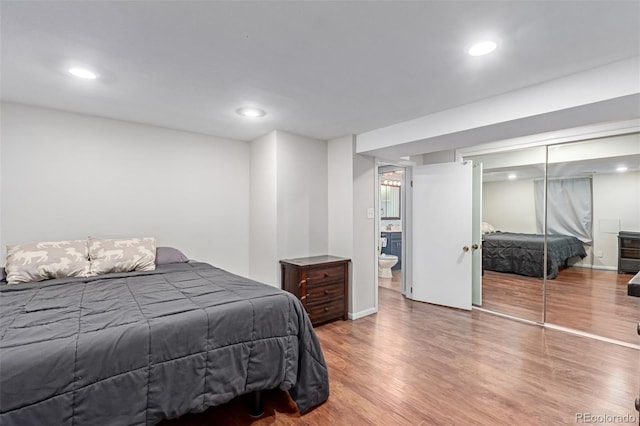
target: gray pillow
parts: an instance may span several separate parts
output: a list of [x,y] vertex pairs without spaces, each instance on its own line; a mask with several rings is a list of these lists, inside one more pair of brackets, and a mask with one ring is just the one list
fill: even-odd
[[180,250],[170,247],[156,247],[156,258],[155,260],[157,265],[176,263],[185,263],[189,260]]

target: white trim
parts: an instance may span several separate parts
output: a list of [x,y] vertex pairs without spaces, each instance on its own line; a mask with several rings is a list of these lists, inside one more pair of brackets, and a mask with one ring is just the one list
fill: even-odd
[[464,157],[477,155],[481,155],[524,148],[549,145],[600,138],[610,136],[640,132],[640,119],[633,119],[633,120],[580,127],[571,128],[558,131],[530,135],[516,138],[497,141],[465,148],[457,149],[455,153],[457,161],[461,161]]
[[602,270],[613,271],[617,271],[617,267],[601,265],[586,264],[582,263],[583,264],[574,264],[570,266],[573,267],[577,267],[591,269]]
[[356,320],[370,315],[375,314],[379,311],[377,307],[374,307],[369,309],[355,313],[348,313],[348,318],[351,320]]

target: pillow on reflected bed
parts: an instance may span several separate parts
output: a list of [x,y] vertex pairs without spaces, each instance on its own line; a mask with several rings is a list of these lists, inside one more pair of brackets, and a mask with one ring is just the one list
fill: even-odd
[[168,264],[177,263],[185,263],[190,260],[179,250],[172,247],[157,247],[156,252],[156,265]]

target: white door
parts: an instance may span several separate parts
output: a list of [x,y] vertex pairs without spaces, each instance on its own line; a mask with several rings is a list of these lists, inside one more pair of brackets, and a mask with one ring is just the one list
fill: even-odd
[[473,164],[472,209],[472,300],[473,305],[482,306],[482,190],[483,168],[482,163]]
[[464,163],[449,163],[419,166],[413,166],[412,217],[413,238],[412,251],[412,298],[419,301],[470,310],[472,297],[472,162]]

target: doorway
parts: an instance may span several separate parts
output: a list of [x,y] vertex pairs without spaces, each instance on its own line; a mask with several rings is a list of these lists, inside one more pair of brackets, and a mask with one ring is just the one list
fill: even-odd
[[377,248],[377,277],[378,287],[406,295],[405,277],[406,261],[405,248],[406,244],[405,231],[406,215],[406,167],[392,164],[379,163],[377,170],[377,190],[378,219],[376,228]]

